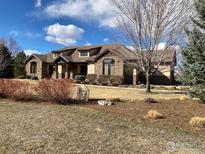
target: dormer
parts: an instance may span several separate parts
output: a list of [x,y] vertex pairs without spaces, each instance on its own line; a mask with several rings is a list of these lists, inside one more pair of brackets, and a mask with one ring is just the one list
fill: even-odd
[[63,54],[61,53],[62,54],[57,53],[53,53],[53,57],[54,59],[60,56],[61,55]]
[[88,51],[82,50],[84,51],[79,51],[79,57],[81,58],[85,58],[89,57],[89,51]]

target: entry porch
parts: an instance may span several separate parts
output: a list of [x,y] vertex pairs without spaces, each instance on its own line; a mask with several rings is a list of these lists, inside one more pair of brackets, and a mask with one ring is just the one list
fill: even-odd
[[54,63],[53,68],[52,78],[57,79],[63,79],[61,78],[70,79],[75,79],[73,78],[77,75],[85,75],[86,77],[87,73],[87,64],[81,63],[67,63],[63,62],[65,63]]

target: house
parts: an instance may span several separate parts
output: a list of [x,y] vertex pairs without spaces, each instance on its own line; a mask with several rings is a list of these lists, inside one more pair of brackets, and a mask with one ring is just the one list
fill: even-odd
[[[81,75],[96,74],[97,76],[102,75],[120,76],[124,78],[124,82],[128,83],[132,83],[133,71],[129,64],[134,63],[137,59],[135,54],[131,51],[125,47],[119,44],[104,44],[106,45],[85,46],[81,46],[65,48],[53,51],[45,55],[34,54],[27,58],[25,62],[26,74],[28,76],[36,76],[40,79],[47,78],[68,78],[73,79],[77,75]],[[174,72],[174,67],[176,64],[176,55],[175,50],[171,52],[170,58],[168,58],[164,64],[166,67],[165,72],[156,73],[155,77],[153,77],[154,84],[172,84],[173,80]],[[139,82],[144,82],[143,75],[137,78],[139,79]]]

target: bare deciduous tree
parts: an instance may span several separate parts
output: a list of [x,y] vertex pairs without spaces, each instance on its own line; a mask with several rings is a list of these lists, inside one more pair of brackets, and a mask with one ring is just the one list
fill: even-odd
[[11,61],[11,57],[16,55],[20,50],[21,52],[21,49],[17,43],[16,43],[15,39],[11,36],[9,39],[9,41],[6,41],[8,40],[4,37],[3,36],[0,40],[0,71],[5,69],[9,64],[10,66]]
[[[185,26],[190,22],[190,16],[193,12],[193,0],[111,0],[113,5],[116,7],[117,16],[119,17],[117,21],[120,30],[126,38],[132,47],[134,47],[137,58],[136,62],[139,69],[145,74],[146,78],[146,91],[150,93],[150,78],[156,71],[164,69],[166,67],[161,67],[161,64],[167,59],[169,54],[166,54],[171,50],[171,46],[175,45],[181,39],[182,39]],[[165,42],[166,46],[164,50],[159,53],[158,50],[158,46],[160,42]]]

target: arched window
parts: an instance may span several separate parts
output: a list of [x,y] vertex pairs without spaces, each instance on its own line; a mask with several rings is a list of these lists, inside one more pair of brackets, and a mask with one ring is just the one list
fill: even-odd
[[113,59],[109,58],[105,59],[104,58],[103,65],[103,74],[108,75],[114,75],[114,65],[115,61]]
[[31,62],[30,69],[30,73],[32,74],[36,74],[37,72],[37,62]]

